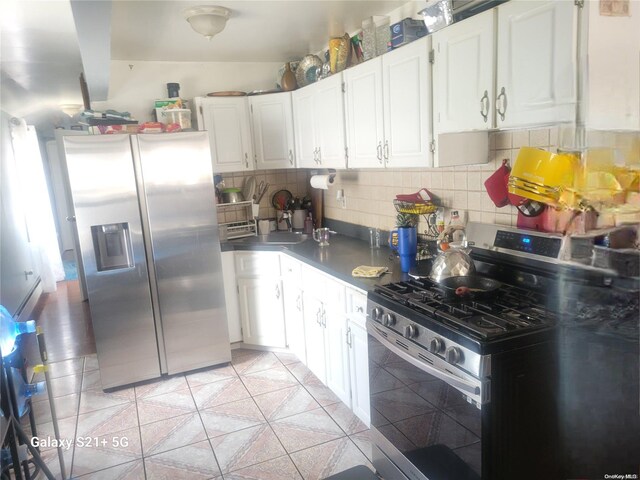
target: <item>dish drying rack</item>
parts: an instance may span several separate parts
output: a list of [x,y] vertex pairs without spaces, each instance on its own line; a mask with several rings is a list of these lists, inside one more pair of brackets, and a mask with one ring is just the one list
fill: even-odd
[[224,241],[225,238],[229,240],[257,235],[257,226],[255,218],[253,216],[253,201],[242,201],[244,202],[226,203],[221,203],[217,204],[217,208],[218,212],[225,212],[229,210],[234,211],[239,211],[244,218],[232,221],[219,222],[220,236],[220,240]]
[[393,200],[393,204],[397,212],[407,214],[420,215],[424,217],[427,227],[423,235],[429,240],[433,240],[437,238],[439,234],[437,229],[435,213],[439,207],[431,201],[432,196],[430,192],[424,188],[413,194],[400,194]]

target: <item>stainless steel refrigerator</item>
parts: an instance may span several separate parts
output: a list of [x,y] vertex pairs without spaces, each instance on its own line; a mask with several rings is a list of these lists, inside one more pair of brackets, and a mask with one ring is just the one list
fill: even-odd
[[207,132],[184,132],[171,134],[74,136],[64,138],[67,169],[85,274],[102,384],[105,389],[227,362],[231,359],[223,286],[211,158]]

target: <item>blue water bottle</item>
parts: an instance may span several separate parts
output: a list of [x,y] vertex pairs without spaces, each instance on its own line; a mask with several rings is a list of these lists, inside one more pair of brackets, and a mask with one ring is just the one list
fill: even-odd
[[15,345],[15,340],[17,336],[23,333],[32,333],[36,331],[36,326],[35,321],[19,322],[15,322],[4,306],[0,305],[0,349],[3,357],[6,357],[12,353]]

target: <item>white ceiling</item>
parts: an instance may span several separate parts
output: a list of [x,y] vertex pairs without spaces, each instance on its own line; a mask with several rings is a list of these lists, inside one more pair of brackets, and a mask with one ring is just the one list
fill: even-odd
[[[285,62],[325,48],[330,37],[358,30],[363,19],[372,15],[387,13],[406,4],[408,0],[299,0],[283,1],[261,0],[246,1],[118,0],[73,0],[73,9],[69,0],[0,0],[0,64],[2,88],[2,108],[17,116],[41,108],[71,103],[82,104],[78,76],[84,69],[92,100],[106,99],[109,76],[109,60],[166,61],[188,61]],[[225,30],[209,41],[192,30],[182,15],[182,9],[198,4],[214,4],[228,7],[232,12]]]

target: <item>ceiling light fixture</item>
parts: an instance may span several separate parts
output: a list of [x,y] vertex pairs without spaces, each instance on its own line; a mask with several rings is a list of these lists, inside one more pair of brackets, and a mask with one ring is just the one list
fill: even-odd
[[84,110],[83,105],[79,104],[62,104],[58,105],[58,107],[62,112],[71,117],[72,117]]
[[203,35],[209,40],[214,36],[219,33],[225,28],[226,22],[230,15],[230,10],[226,8],[218,6],[196,6],[188,8],[183,11],[183,16],[190,24],[193,30]]

